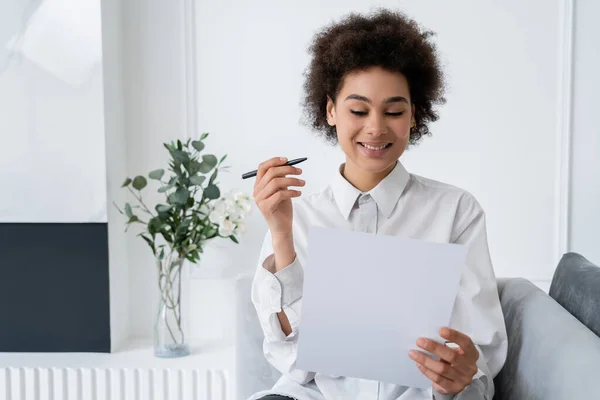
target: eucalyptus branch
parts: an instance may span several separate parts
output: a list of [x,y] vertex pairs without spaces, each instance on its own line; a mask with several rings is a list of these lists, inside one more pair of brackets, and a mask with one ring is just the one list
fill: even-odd
[[129,191],[133,194],[143,207],[144,211],[145,211],[149,214],[154,217],[154,215],[149,209],[143,201],[140,194],[140,196],[139,196],[130,188],[132,187],[127,187]]

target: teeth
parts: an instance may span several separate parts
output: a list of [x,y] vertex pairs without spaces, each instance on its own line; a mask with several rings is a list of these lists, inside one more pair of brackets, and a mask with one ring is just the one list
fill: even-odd
[[360,144],[366,148],[372,150],[381,150],[388,146],[387,145],[387,144],[377,147],[371,146],[367,144],[363,143]]

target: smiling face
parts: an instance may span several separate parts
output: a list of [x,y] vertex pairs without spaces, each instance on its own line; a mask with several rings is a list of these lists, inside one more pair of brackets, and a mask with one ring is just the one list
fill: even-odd
[[327,116],[329,124],[336,127],[338,141],[346,156],[345,176],[352,175],[361,180],[357,175],[384,177],[393,169],[398,159],[403,153],[409,142],[411,128],[414,124],[414,108],[411,104],[408,82],[402,74],[387,71],[379,67],[373,67],[366,70],[357,71],[347,75],[335,103],[329,98],[327,105]]

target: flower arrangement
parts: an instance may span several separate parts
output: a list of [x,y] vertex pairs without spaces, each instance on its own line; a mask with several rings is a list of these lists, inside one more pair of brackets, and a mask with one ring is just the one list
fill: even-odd
[[133,223],[145,227],[138,235],[147,243],[155,257],[160,295],[159,308],[154,330],[154,352],[158,357],[176,357],[189,354],[189,348],[186,342],[181,322],[181,269],[185,260],[195,263],[199,262],[206,242],[218,237],[230,239],[239,244],[238,237],[246,231],[244,221],[252,209],[251,197],[241,192],[231,191],[223,197],[217,181],[220,172],[228,168],[222,165],[226,155],[219,160],[212,154],[204,154],[205,140],[209,134],[204,132],[198,140],[179,141],[163,144],[169,153],[169,177],[163,169],[154,170],[146,176],[159,184],[158,192],[165,195],[165,201],[150,209],[143,200],[141,192],[148,186],[148,180],[141,175],[125,179],[121,187],[127,188],[137,201],[135,205],[126,202],[122,209],[115,205],[121,214],[127,216],[126,231]]

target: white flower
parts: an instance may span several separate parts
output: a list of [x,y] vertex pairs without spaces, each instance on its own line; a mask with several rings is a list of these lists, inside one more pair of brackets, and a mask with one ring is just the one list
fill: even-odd
[[248,214],[251,210],[252,208],[252,204],[250,200],[249,200],[238,203],[241,209],[242,209],[244,213]]
[[230,214],[234,212],[236,208],[236,203],[231,199],[227,198],[223,200],[224,206],[227,214]]
[[206,216],[210,214],[211,210],[206,204],[207,203],[205,203],[201,205],[199,209],[199,212]]
[[227,212],[227,207],[225,203],[224,203],[222,199],[220,199],[214,203],[213,210],[218,212],[221,214],[226,214]]
[[244,222],[238,222],[236,227],[235,234],[243,234],[247,231],[246,226]]
[[225,221],[226,215],[215,207],[210,213],[209,215],[209,219],[212,223],[220,225],[221,224]]
[[234,193],[233,196],[234,201],[238,202],[244,202],[248,200],[249,200],[249,196],[243,192],[242,191],[238,191]]
[[219,229],[219,235],[226,237],[230,236],[232,235],[235,228],[235,224],[230,220],[225,220],[220,224]]
[[233,221],[235,222],[243,220],[246,216],[247,213],[244,210],[239,204],[236,204],[233,211],[229,214],[229,218]]

